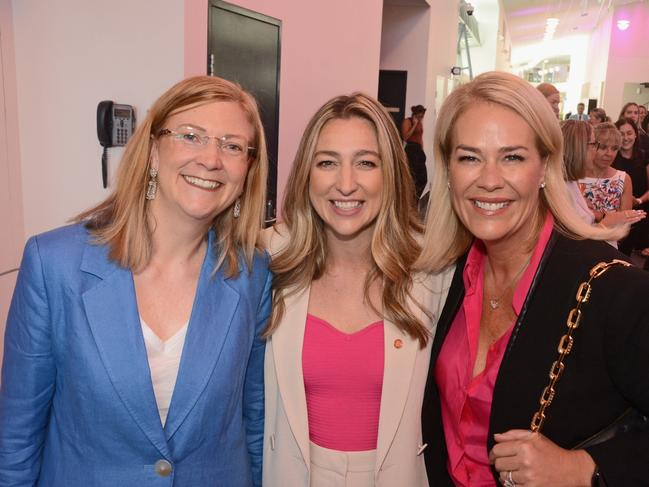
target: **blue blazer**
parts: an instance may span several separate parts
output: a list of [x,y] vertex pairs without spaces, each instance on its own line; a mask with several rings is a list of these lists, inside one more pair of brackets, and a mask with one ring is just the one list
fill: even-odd
[[225,278],[221,272],[214,274],[214,233],[210,232],[208,249],[200,276],[167,421],[163,429],[157,409],[137,307],[132,273],[108,259],[108,247],[90,243],[90,236],[82,225],[71,225],[32,238],[27,242],[8,318],[0,394],[0,486],[147,486],[202,487],[212,486],[245,487],[260,484],[264,407],[263,372],[264,344],[259,337],[270,313],[270,275],[266,256],[257,256],[249,273],[245,268],[237,278]]

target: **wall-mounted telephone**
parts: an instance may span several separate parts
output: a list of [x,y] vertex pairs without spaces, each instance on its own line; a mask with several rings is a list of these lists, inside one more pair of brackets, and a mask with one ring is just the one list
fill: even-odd
[[102,177],[103,187],[107,188],[107,148],[115,146],[124,146],[133,134],[135,127],[135,114],[132,105],[117,104],[110,101],[102,101],[98,104],[97,111],[97,133],[100,144],[104,149],[102,156]]

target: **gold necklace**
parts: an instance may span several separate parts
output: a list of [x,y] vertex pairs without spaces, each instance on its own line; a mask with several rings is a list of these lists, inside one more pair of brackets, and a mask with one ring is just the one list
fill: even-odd
[[489,298],[489,304],[492,311],[499,308],[502,297],[506,295],[509,290],[517,283],[519,278],[527,267],[531,260],[532,255],[525,261],[525,262],[514,277],[510,282],[499,295]]

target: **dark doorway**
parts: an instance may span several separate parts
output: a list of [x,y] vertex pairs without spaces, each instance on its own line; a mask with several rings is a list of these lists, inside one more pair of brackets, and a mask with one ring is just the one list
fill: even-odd
[[595,108],[597,107],[598,100],[596,99],[589,99],[588,101],[587,108],[585,112],[588,114]]
[[400,128],[402,122],[405,116],[405,108],[407,85],[407,71],[387,70],[380,70],[379,75],[378,99],[388,110],[398,128]]
[[266,219],[269,224],[275,217],[277,190],[277,171],[279,115],[279,89],[281,38],[281,21],[219,0],[210,0],[208,35],[208,73],[239,83],[245,89],[253,94],[258,102],[267,140],[269,161],[268,200],[266,208]]

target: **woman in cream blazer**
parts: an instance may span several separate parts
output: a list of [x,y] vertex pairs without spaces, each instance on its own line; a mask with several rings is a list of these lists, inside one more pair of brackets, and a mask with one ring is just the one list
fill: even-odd
[[[421,439],[421,408],[435,324],[450,284],[451,271],[438,274],[414,274],[410,269],[419,251],[414,189],[396,127],[379,103],[362,94],[334,98],[322,107],[311,120],[304,135],[286,188],[284,206],[285,223],[265,231],[265,243],[273,260],[271,267],[274,271],[274,315],[266,334],[268,339],[265,360],[265,419],[263,485],[268,487],[335,486],[428,486],[423,454],[426,446]],[[307,314],[313,314],[314,301],[319,299],[312,291],[313,284],[325,274],[328,260],[342,248],[351,249],[350,265],[366,258],[379,284],[379,305],[383,310],[375,315],[383,321],[383,374],[376,448],[372,454],[373,470],[360,481],[345,477],[345,464],[336,469],[336,481],[322,476],[322,469],[313,467],[313,444],[310,440],[308,411],[302,360]],[[396,324],[399,318],[396,308],[421,327],[415,331]],[[375,137],[363,143],[361,134],[367,122]],[[341,205],[339,201],[356,202],[356,211],[346,211],[353,204]],[[388,303],[395,296],[404,297],[398,305]],[[387,275],[395,261],[399,267],[391,277]],[[373,186],[372,173],[379,178],[380,186]],[[350,139],[350,157],[343,139]],[[404,292],[398,295],[398,284],[404,284]],[[328,145],[320,143],[327,138],[336,142]],[[373,143],[379,146],[375,153],[371,148]],[[392,279],[394,286],[384,285]],[[358,307],[366,306],[371,297]]]

